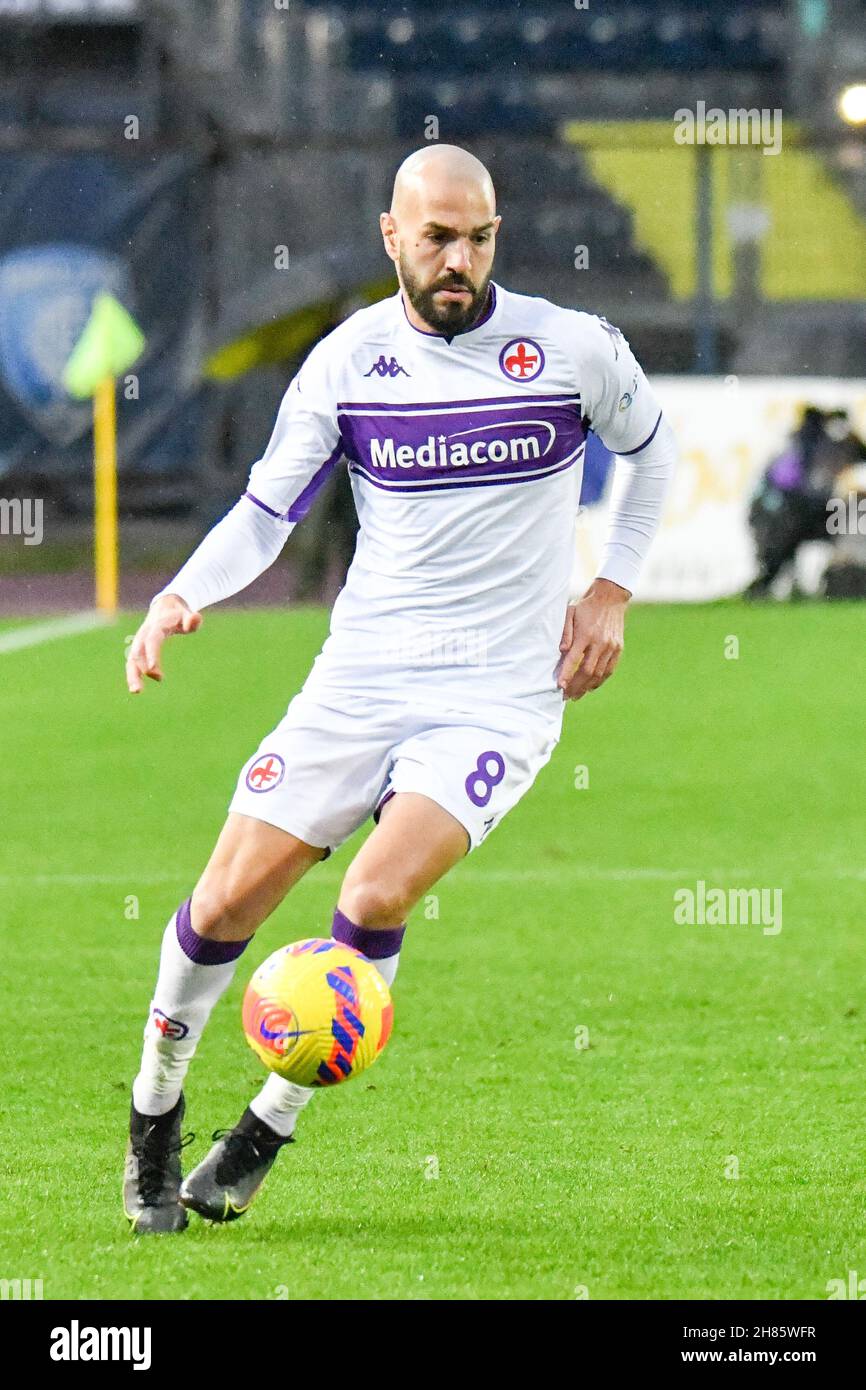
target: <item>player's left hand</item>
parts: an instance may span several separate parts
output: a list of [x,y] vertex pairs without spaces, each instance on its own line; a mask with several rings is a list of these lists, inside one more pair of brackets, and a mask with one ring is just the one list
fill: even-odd
[[616,667],[623,649],[625,613],[631,593],[608,579],[595,579],[580,600],[568,606],[560,647],[561,657],[556,672],[557,685],[563,691],[563,700],[578,700],[589,691],[596,689],[608,679]]

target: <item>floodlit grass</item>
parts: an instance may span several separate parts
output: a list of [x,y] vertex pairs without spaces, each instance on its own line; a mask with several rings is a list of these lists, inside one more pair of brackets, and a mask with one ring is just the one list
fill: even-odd
[[[0,657],[0,716],[5,733],[2,858],[4,1135],[0,1195],[0,1276],[43,1278],[45,1298],[393,1298],[506,1299],[637,1298],[826,1298],[826,1281],[866,1269],[863,1205],[863,1081],[866,1045],[863,845],[866,839],[862,716],[866,674],[862,607],[719,607],[637,608],[630,616],[626,657],[611,684],[567,710],[564,739],[530,794],[483,846],[440,884],[438,921],[415,910],[395,991],[395,1034],[383,1058],[359,1080],[315,1098],[249,1216],[223,1229],[194,1220],[178,1238],[130,1239],[119,1203],[129,1097],[164,921],[191,888],[218,832],[238,769],[299,687],[327,628],[323,611],[211,613],[201,634],[169,646],[166,682],[132,701],[122,683],[123,640],[137,620]],[[233,1123],[264,1075],[240,1034],[239,1001],[251,970],[281,942],[326,932],[351,844],[303,881],[257,937],[208,1029],[188,1079],[189,1164],[205,1153],[212,1129]],[[782,889],[783,930],[770,936],[758,925],[676,925],[673,892],[703,879],[709,887]],[[589,768],[589,788],[575,789],[576,766]],[[739,659],[724,658],[728,636],[739,638]]]

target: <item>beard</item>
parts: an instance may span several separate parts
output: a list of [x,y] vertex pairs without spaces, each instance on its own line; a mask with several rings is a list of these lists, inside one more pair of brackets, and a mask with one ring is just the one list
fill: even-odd
[[[413,307],[422,319],[435,331],[444,335],[454,335],[468,330],[482,314],[486,306],[492,270],[479,286],[474,285],[466,276],[446,274],[429,287],[422,287],[410,269],[402,253],[399,261],[403,287]],[[440,289],[467,289],[472,297],[465,303],[454,301],[436,302],[434,296]]]

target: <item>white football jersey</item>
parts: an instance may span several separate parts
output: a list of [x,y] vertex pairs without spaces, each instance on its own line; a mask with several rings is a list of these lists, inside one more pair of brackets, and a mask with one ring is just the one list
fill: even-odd
[[[247,497],[267,513],[293,523],[301,519],[333,468],[348,465],[360,524],[356,553],[333,611],[329,636],[305,687],[342,708],[353,692],[475,714],[490,704],[559,721],[563,703],[554,678],[569,591],[586,431],[590,426],[616,454],[637,453],[654,437],[661,410],[623,336],[604,320],[492,285],[489,309],[475,327],[450,339],[411,326],[400,294],[357,312],[314,347],[284,397],[269,446],[251,472]],[[601,574],[632,589],[639,558],[626,537],[611,537]]]

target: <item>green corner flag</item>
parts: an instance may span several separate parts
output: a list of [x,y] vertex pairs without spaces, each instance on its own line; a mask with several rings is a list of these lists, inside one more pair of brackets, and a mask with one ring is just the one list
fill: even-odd
[[96,295],[88,320],[66,364],[63,374],[63,384],[70,395],[79,399],[93,397],[94,467],[94,566],[97,610],[112,615],[117,612],[119,597],[119,555],[117,477],[116,377],[128,370],[140,355],[145,345],[144,335],[132,317],[119,301],[107,293]]
[[96,296],[90,316],[67,362],[63,375],[63,383],[69,394],[82,400],[94,395],[99,384],[109,378],[115,378],[127,370],[138,358],[145,347],[145,337],[136,322],[120,302],[110,294],[101,293]]

